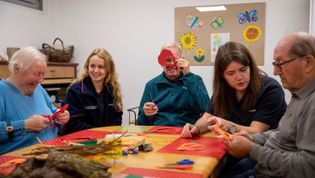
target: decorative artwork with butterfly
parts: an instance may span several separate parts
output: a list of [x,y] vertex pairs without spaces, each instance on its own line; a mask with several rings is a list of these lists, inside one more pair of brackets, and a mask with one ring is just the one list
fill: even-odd
[[265,2],[260,2],[258,3],[252,3],[230,4],[224,5],[227,9],[224,11],[218,11],[200,12],[194,7],[179,7],[175,8],[175,41],[179,43],[183,50],[185,59],[189,60],[191,65],[196,66],[213,65],[215,61],[215,57],[218,49],[221,45],[229,41],[239,42],[248,48],[254,56],[257,64],[262,66],[264,63],[264,45],[265,37],[264,33],[265,25]]
[[247,22],[249,23],[258,21],[257,10],[255,9],[248,11],[243,12],[245,13],[239,13],[238,15],[240,25],[241,24],[243,24]]

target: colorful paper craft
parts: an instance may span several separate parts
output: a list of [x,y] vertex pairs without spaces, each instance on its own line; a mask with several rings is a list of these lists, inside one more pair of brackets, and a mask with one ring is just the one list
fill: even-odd
[[54,121],[52,120],[55,120],[58,114],[62,113],[68,108],[68,104],[65,104],[65,105],[61,107],[62,108],[56,110],[52,115],[42,115],[43,117],[47,117],[49,121],[50,125],[51,128],[52,126],[52,128],[56,126],[56,124],[52,122]]
[[257,10],[255,9],[248,11],[243,12],[245,13],[240,13],[237,15],[239,19],[239,24],[243,24],[247,22],[249,23],[258,21],[258,19]]
[[[218,159],[222,158],[226,151],[225,150],[224,143],[223,145],[224,140],[223,138],[203,137],[194,137],[189,139],[183,138],[179,138],[159,150],[158,152],[163,153],[171,153],[189,155],[205,156],[209,156],[214,157]],[[201,145],[205,146],[204,147],[204,149],[194,150],[178,150],[178,149],[182,144],[193,143]]]
[[175,58],[170,50],[165,49],[163,50],[162,50],[158,57],[158,61],[161,66],[165,66],[176,67],[176,58]]
[[197,178],[201,178],[203,177],[202,174],[193,173],[179,172],[172,171],[166,170],[151,169],[143,168],[139,168],[129,167],[127,168],[120,173],[126,174],[130,174],[142,176],[159,177],[171,177],[175,178],[176,177],[180,178],[182,177]]
[[187,32],[189,33],[184,33],[178,38],[180,38],[180,42],[181,46],[184,50],[186,52],[191,50],[195,48],[197,43],[197,39],[195,33],[191,32]]
[[10,173],[16,166],[16,165],[21,163],[25,161],[26,161],[27,158],[18,157],[8,156],[0,156],[0,174],[6,175]]
[[230,134],[224,131],[216,124],[213,128],[214,128],[215,132],[216,132],[222,136],[223,136],[224,139],[228,141],[232,141],[233,140],[232,135],[233,134]]
[[85,141],[92,140],[100,138],[104,138],[107,134],[112,134],[113,132],[100,131],[88,130],[84,130],[82,131],[77,132],[67,135],[63,136],[50,140],[43,142],[43,144],[48,145],[60,146],[64,146],[68,145],[65,141],[77,142],[81,142]]
[[182,151],[194,151],[201,150],[205,149],[204,145],[202,145],[198,143],[185,143],[181,145],[177,148],[177,150]]
[[186,25],[192,29],[193,30],[197,32],[204,27],[204,23],[200,20],[198,16],[190,15],[189,14],[186,18]]
[[164,126],[155,126],[153,127],[144,133],[149,133],[164,134],[174,134],[176,135],[181,134],[182,130],[182,127],[178,127]]

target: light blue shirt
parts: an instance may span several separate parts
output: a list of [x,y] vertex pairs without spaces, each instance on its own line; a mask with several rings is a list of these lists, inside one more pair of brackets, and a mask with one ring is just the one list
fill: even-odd
[[[37,86],[33,94],[29,96],[23,95],[16,87],[6,80],[1,80],[0,83],[0,154],[2,154],[25,147],[35,144],[37,141],[36,137],[40,138],[40,140],[45,141],[57,137],[58,127],[51,128],[48,123],[46,128],[38,132],[31,132],[25,130],[25,120],[30,117],[36,114],[41,115],[46,114],[52,114],[56,109],[52,104],[48,95],[44,88],[40,85]],[[9,139],[6,129],[7,123],[11,123],[14,129],[14,137]]]

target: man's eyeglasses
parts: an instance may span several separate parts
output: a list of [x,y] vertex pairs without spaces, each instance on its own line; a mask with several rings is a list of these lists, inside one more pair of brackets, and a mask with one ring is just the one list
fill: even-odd
[[275,67],[279,67],[277,68],[282,69],[284,64],[291,62],[301,57],[302,56],[296,56],[298,57],[294,57],[290,59],[283,62],[277,63],[278,62],[274,62],[271,64]]

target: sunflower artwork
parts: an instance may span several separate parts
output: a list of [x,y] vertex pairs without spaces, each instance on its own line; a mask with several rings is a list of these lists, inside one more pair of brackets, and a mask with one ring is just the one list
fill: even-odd
[[191,50],[196,47],[196,35],[194,33],[190,32],[186,33],[185,33],[180,36],[180,44],[182,47],[186,52],[190,50]]
[[197,56],[194,56],[194,60],[197,62],[201,62],[204,61],[205,57],[204,54],[204,50],[201,48],[199,48],[196,50]]

